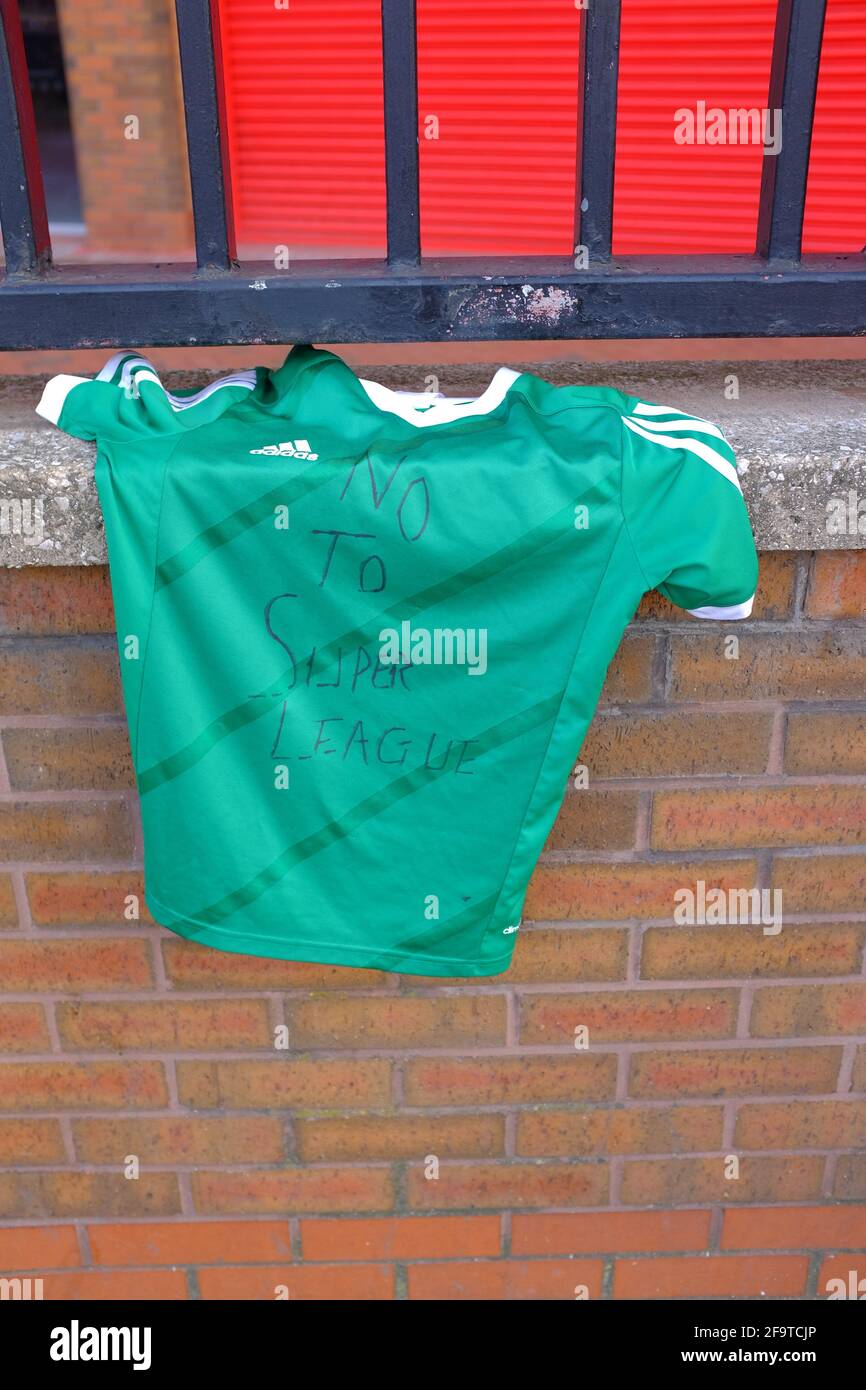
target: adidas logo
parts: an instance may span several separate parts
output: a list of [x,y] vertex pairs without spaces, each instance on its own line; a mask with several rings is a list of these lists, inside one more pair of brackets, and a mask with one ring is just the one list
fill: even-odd
[[503,929],[503,934],[509,934],[517,932],[520,928],[520,923],[514,925],[510,925]]
[[278,444],[250,450],[250,454],[291,457],[313,461],[319,458],[318,454],[310,451],[309,441],[302,439],[291,441],[286,441]]

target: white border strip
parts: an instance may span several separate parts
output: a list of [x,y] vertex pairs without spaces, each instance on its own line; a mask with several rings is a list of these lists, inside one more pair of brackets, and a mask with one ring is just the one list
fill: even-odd
[[512,385],[521,374],[508,367],[500,367],[483,393],[475,399],[469,398],[451,399],[430,395],[432,403],[427,410],[416,411],[405,398],[406,394],[414,397],[415,393],[400,393],[371,380],[357,378],[371,400],[378,408],[397,415],[417,428],[459,420],[488,413],[499,405]]
[[72,375],[59,374],[53,377],[46,383],[40,400],[35,409],[38,414],[53,424],[58,425],[62,410],[69,392],[77,385],[86,383],[91,379]]
[[703,619],[718,620],[741,620],[749,617],[752,612],[755,594],[743,603],[726,606],[707,606],[688,611],[692,616]]

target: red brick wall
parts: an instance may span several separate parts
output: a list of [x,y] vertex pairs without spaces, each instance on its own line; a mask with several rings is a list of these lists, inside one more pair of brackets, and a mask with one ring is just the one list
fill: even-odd
[[[866,1275],[866,984],[866,553],[765,556],[755,621],[725,629],[680,617],[659,600],[647,603],[623,642],[584,751],[590,786],[569,793],[532,887],[513,969],[503,978],[464,984],[240,957],[196,946],[122,913],[126,895],[141,893],[139,832],[119,692],[109,593],[103,570],[6,571],[0,600],[0,1030],[0,1272],[42,1275],[46,1297],[269,1298],[284,1284],[295,1298],[573,1298],[579,1285],[593,1297],[824,1296],[829,1276]],[[773,937],[756,926],[673,926],[674,892],[697,881],[783,889],[784,929]],[[274,1051],[273,1027],[289,1023],[292,1051]],[[574,1048],[576,1026],[589,1026],[589,1049]],[[721,644],[735,631],[740,655],[726,658]],[[140,1177],[124,1177],[126,1156],[139,1156]],[[425,1175],[428,1156],[439,1158],[438,1178]],[[726,1173],[726,1156],[739,1158],[739,1177]]]

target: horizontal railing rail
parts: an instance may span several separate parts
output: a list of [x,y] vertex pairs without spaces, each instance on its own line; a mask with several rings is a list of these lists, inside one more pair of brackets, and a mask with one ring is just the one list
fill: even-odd
[[151,266],[53,266],[19,13],[13,0],[0,0],[0,216],[7,270],[0,283],[0,349],[67,348],[124,344],[251,343],[577,338],[848,335],[866,332],[866,259],[863,255],[803,256],[802,239],[810,150],[826,0],[778,0],[767,107],[782,111],[782,148],[764,153],[755,253],[751,256],[617,257],[612,255],[620,0],[593,0],[581,13],[579,88],[575,95],[578,159],[572,257],[422,259],[420,229],[415,0],[382,0],[387,259],[304,261],[279,271],[270,263],[238,263],[234,237],[218,14],[216,0],[176,0],[197,265]]

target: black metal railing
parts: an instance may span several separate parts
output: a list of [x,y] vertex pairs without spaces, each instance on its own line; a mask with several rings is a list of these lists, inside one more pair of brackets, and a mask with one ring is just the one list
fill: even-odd
[[197,266],[53,266],[19,15],[14,0],[0,0],[0,211],[7,270],[0,284],[0,349],[63,348],[125,344],[404,341],[455,339],[850,335],[866,332],[866,259],[863,255],[803,256],[802,235],[810,147],[826,0],[779,0],[767,108],[781,110],[784,135],[779,153],[764,153],[756,250],[753,256],[612,257],[612,243],[620,0],[591,0],[581,16],[580,84],[575,100],[578,159],[574,257],[421,259],[420,248],[415,0],[382,0],[387,260],[307,261],[281,272],[268,263],[236,262],[222,88],[219,25],[215,0],[176,0],[195,234]]

